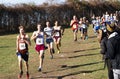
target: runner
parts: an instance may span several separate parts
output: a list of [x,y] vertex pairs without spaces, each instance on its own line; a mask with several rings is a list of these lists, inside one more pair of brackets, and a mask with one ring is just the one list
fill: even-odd
[[95,15],[94,15],[91,17],[93,30],[94,30],[94,28],[96,20]]
[[105,33],[106,31],[106,26],[104,14],[103,15],[101,18],[101,28]]
[[53,38],[57,48],[59,54],[60,52],[61,40],[61,26],[58,26],[58,21],[55,21],[55,26],[53,27],[54,31],[54,38]]
[[38,71],[41,71],[43,63],[44,55],[45,46],[44,43],[44,33],[41,29],[41,24],[38,24],[37,27],[37,31],[34,31],[32,35],[31,40],[34,40],[36,44],[35,46],[35,50],[38,52],[39,56],[39,66]]
[[117,17],[118,16],[114,13],[113,17],[115,22],[118,22]]
[[107,25],[110,21],[110,17],[107,11],[105,15],[105,21]]
[[84,32],[85,38],[84,37],[85,40],[88,39],[88,33],[89,21],[85,18],[87,17],[83,17],[83,22],[85,25],[84,31],[85,30]]
[[72,28],[74,36],[74,41],[77,41],[77,37],[78,27],[79,24],[76,16],[74,14],[73,18],[70,23],[70,26],[72,26]]
[[116,22],[114,20],[114,18],[112,12],[110,15],[110,23]]
[[25,27],[21,26],[20,25],[19,30],[20,33],[17,37],[16,43],[17,47],[17,53],[16,53],[18,57],[18,60],[20,72],[18,76],[18,78],[21,78],[23,74],[22,60],[22,58],[25,62],[26,72],[26,78],[29,79],[29,75],[28,66],[28,62],[29,54],[28,49],[28,45],[31,45],[31,43],[29,39],[29,37],[26,33],[25,35],[24,28]]
[[79,25],[80,23],[79,27],[80,26],[81,35],[81,39],[84,40],[85,40],[85,39],[87,35],[87,27],[84,21],[82,20],[80,20]]
[[46,28],[44,28],[44,32],[46,36],[46,42],[48,49],[49,53],[50,51],[51,57],[49,58],[53,59],[53,53],[55,53],[53,45],[53,29],[54,28],[50,27],[50,24],[48,20],[46,23]]
[[80,32],[80,36],[81,34],[80,39],[84,38],[83,37],[82,29],[83,29],[81,26],[83,22],[83,18],[80,18],[79,24],[79,28],[78,26]]
[[96,17],[96,19],[94,28],[94,32],[97,36],[97,30],[95,29],[100,28],[100,22],[99,17]]

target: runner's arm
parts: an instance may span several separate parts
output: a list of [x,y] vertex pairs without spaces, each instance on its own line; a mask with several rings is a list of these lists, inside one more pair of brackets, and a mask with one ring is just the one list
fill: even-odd
[[52,35],[53,37],[56,33],[54,29],[54,26],[52,29]]
[[30,36],[26,35],[26,39],[23,40],[27,43],[27,44],[31,46],[31,42],[29,37]]
[[73,21],[71,19],[70,26],[74,25],[73,24]]
[[16,52],[18,52],[18,42],[19,36],[17,36],[16,43]]
[[35,32],[34,32],[31,37],[31,40],[35,40],[37,36],[36,34],[35,36]]
[[61,35],[64,35],[64,29],[61,25],[60,27],[60,31]]
[[64,27],[61,31],[61,35],[64,35],[65,28],[64,30]]
[[99,42],[100,43],[101,43],[102,37],[102,31],[100,30],[98,30],[99,32],[97,37]]
[[45,31],[43,32],[44,34],[46,38],[48,36],[46,32]]

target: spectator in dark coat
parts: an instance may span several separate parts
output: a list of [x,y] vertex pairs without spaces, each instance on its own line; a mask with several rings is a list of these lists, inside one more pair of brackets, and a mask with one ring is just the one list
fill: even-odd
[[117,27],[116,25],[115,27],[115,24],[107,26],[108,30],[109,29],[108,33],[109,35],[107,43],[107,47],[106,58],[109,59],[110,59],[112,66],[113,73],[114,77],[114,79],[120,79],[120,28],[117,28],[120,26],[120,22]]

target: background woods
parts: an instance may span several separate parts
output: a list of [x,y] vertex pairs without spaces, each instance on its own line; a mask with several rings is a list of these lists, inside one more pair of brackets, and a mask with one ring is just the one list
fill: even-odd
[[21,25],[25,26],[26,31],[30,31],[35,30],[36,24],[41,22],[42,26],[45,26],[45,21],[49,20],[52,23],[50,24],[54,24],[55,20],[58,20],[62,26],[67,27],[69,27],[69,23],[72,18],[73,15],[77,15],[78,19],[84,16],[89,18],[89,22],[90,20],[90,18],[94,13],[97,17],[97,15],[101,15],[107,11],[110,13],[112,12],[119,11],[120,7],[120,2],[118,1],[111,2],[107,1],[101,2],[101,0],[95,1],[92,0],[88,2],[84,1],[76,0],[66,0],[68,1],[64,4],[54,4],[50,5],[47,3],[42,4],[44,5],[37,6],[33,4],[22,4],[11,6],[6,6],[2,4],[0,6],[0,34],[2,34],[6,32],[7,30],[7,33],[17,33],[15,32],[19,30],[17,30],[19,25]]

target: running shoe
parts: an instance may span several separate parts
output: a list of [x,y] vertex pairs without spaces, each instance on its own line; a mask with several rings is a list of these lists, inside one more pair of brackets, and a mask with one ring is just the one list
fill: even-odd
[[50,59],[53,59],[53,56],[50,56]]
[[45,45],[45,50],[48,49],[47,45],[46,47]]
[[26,79],[29,79],[29,74],[30,73],[26,72]]
[[41,72],[41,68],[38,68],[38,72]]
[[85,39],[86,41],[88,38],[88,36],[86,36]]
[[23,72],[24,71],[21,71],[18,76],[18,78],[22,78]]
[[59,54],[60,53],[60,49],[57,53]]
[[52,51],[53,55],[55,52],[55,50],[53,48]]
[[82,39],[82,37],[79,38]]
[[77,40],[78,39],[74,39],[75,43]]

